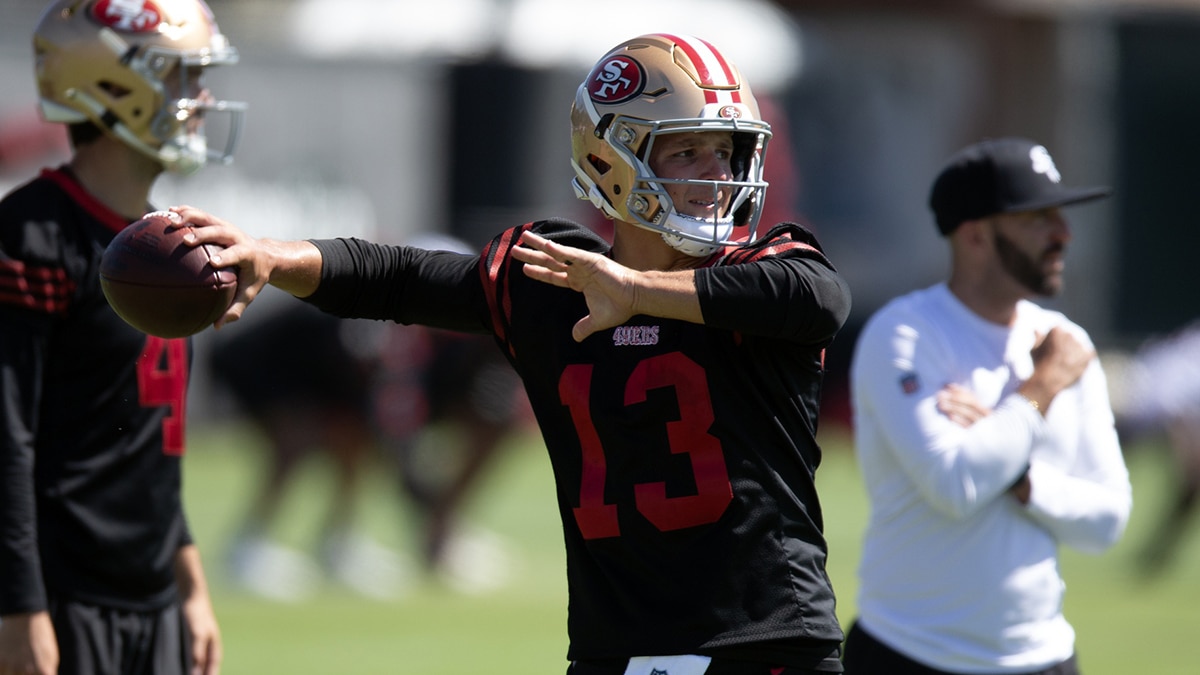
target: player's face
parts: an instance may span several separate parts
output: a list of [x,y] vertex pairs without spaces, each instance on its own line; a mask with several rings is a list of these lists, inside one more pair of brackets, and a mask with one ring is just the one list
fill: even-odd
[[[734,147],[731,132],[705,132],[665,134],[656,137],[649,161],[650,168],[659,178],[672,179],[730,181],[732,174],[730,163]],[[666,183],[665,187],[676,211],[684,215],[709,219],[717,215],[723,215],[731,197],[731,190],[724,185],[714,193],[712,186],[703,184],[693,185]]]
[[996,216],[992,221],[994,246],[1001,266],[1012,278],[1029,291],[1039,296],[1053,296],[1058,294],[1062,287],[1066,245],[1071,237],[1070,230],[1059,208],[1041,210]]

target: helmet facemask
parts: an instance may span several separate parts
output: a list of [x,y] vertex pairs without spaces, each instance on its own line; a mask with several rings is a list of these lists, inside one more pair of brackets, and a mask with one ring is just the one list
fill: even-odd
[[[642,149],[635,156],[634,164],[637,168],[637,176],[627,204],[635,223],[649,229],[661,232],[665,241],[675,249],[694,257],[708,256],[723,246],[739,246],[754,239],[764,200],[767,183],[763,181],[760,158],[769,136],[769,131],[733,131],[734,149],[730,160],[731,178],[727,180],[671,179],[657,176],[647,160],[652,154],[655,141],[665,134],[726,131],[729,125],[696,120],[653,122]],[[711,191],[713,203],[719,206],[710,217],[691,216],[681,212],[675,205],[667,189],[667,185],[704,186]]]

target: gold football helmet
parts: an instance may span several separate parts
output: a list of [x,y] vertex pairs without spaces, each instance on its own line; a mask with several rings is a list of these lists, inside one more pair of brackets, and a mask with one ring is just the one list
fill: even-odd
[[[213,99],[200,80],[205,67],[237,63],[238,54],[220,31],[208,6],[201,0],[58,0],[50,5],[40,19],[33,37],[36,75],[42,114],[47,121],[71,124],[89,122],[137,150],[157,159],[169,171],[186,174],[197,171],[209,158],[229,163],[239,138],[246,104]],[[224,147],[221,151],[209,150],[204,118],[215,113],[228,114]]]
[[[610,50],[593,68],[578,90],[571,110],[573,185],[578,197],[589,200],[608,217],[659,232],[670,246],[691,256],[706,256],[725,245],[742,245],[752,240],[762,211],[767,184],[763,179],[763,157],[771,133],[769,125],[761,120],[755,98],[737,70],[712,44],[694,37],[650,33],[627,41]],[[657,135],[701,131],[730,131],[735,141],[731,164],[734,174],[731,181],[666,180],[655,176],[648,162]],[[733,198],[727,210],[710,218],[698,218],[677,213],[665,188],[665,183],[701,183],[713,190],[731,191]]]

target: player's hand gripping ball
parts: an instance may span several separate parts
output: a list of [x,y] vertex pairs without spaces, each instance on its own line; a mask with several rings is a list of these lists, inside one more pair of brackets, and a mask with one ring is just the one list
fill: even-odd
[[100,281],[104,293],[115,312],[130,325],[148,334],[165,338],[185,337],[200,332],[220,318],[233,301],[237,284],[235,269],[216,269],[211,264],[211,257],[220,250],[219,246],[208,244],[189,246],[182,238],[192,227],[180,225],[180,217],[173,212],[157,211],[146,215],[117,234],[103,254],[100,266]]

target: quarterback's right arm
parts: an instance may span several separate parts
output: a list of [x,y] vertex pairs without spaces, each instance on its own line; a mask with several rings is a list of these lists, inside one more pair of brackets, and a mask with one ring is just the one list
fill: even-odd
[[171,208],[196,229],[184,240],[192,246],[207,243],[225,247],[211,262],[217,268],[238,268],[238,289],[234,301],[215,327],[237,320],[266,284],[271,284],[331,314],[345,318],[365,318],[419,324],[465,332],[486,333],[485,313],[481,311],[483,291],[478,273],[479,255],[374,243],[354,238],[294,241],[253,238],[234,225],[199,210],[187,206]]

